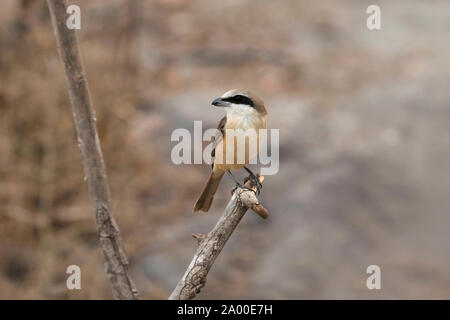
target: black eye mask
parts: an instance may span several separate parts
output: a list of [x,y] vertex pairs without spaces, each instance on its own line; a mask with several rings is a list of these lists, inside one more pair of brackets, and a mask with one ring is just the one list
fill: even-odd
[[249,98],[245,96],[241,95],[237,95],[235,96],[221,99],[224,101],[231,102],[229,103],[248,105],[254,108],[254,104],[253,101]]

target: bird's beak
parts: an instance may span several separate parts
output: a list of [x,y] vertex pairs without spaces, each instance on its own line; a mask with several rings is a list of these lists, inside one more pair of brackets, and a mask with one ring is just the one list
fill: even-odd
[[218,98],[212,101],[212,105],[219,107],[223,107],[228,106],[229,102],[225,101],[220,98]]

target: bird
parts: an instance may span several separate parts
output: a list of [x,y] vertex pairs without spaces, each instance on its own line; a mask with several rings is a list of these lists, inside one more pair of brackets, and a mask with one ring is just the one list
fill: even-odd
[[[265,129],[267,112],[263,101],[250,91],[243,89],[233,89],[226,92],[219,98],[212,101],[212,106],[223,108],[227,114],[220,121],[217,128],[221,134],[215,141],[215,146],[212,151],[211,155],[213,159],[212,170],[207,181],[204,186],[199,197],[194,206],[193,213],[200,211],[208,212],[211,206],[215,194],[223,176],[226,172],[240,188],[242,186],[234,177],[231,171],[244,168],[248,172],[255,183],[259,192],[261,186],[258,179],[252,171],[245,166],[257,155],[259,151],[260,140],[259,129]],[[236,129],[249,130],[255,130],[256,136],[258,141],[256,149],[249,147],[247,139],[245,142],[245,150],[237,150],[237,138],[244,132]],[[230,129],[234,130],[233,133],[236,136],[227,140],[226,136]],[[238,161],[238,152],[245,152],[244,161]],[[228,152],[232,147],[235,153]]]

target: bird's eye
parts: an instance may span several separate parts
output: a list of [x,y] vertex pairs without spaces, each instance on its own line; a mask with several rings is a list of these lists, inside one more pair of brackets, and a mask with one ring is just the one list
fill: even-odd
[[243,95],[238,95],[224,99],[225,100],[232,103],[237,104],[249,105],[249,106],[253,107],[254,105],[253,101],[249,98]]

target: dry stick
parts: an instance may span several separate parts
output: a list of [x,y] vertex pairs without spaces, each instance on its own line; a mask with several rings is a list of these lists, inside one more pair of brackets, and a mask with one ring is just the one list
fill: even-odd
[[95,117],[81,60],[75,31],[67,28],[65,23],[66,15],[66,0],[47,0],[51,16],[59,54],[64,65],[69,94],[77,133],[79,146],[81,150],[85,175],[87,179],[90,197],[94,205],[99,242],[103,251],[106,267],[106,273],[111,284],[113,296],[117,299],[138,299],[138,293],[132,280],[129,275],[127,258],[122,247],[120,232],[110,210],[110,199],[105,167],[95,122]]
[[[227,206],[224,213],[215,226],[206,236],[202,234],[193,234],[192,236],[197,239],[199,245],[191,262],[185,273],[169,297],[169,300],[185,300],[194,298],[200,291],[206,283],[207,274],[229,238],[244,215],[249,207],[265,220],[270,213],[259,203],[254,191],[250,191],[242,188],[237,188]],[[256,191],[256,186],[250,178],[244,185]],[[264,178],[261,176],[257,176],[262,184]]]

